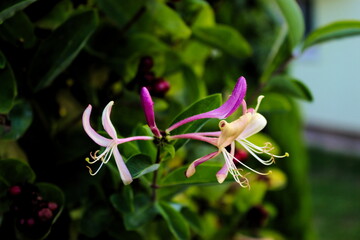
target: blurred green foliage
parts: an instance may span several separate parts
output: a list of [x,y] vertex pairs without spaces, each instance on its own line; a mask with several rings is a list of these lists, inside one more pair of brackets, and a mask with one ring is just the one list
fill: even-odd
[[[295,99],[312,100],[311,93],[302,82],[289,75],[286,68],[294,56],[295,50],[300,47],[304,50],[318,43],[359,33],[359,22],[341,22],[316,30],[304,41],[304,24],[301,11],[294,0],[245,0],[233,1],[211,0],[134,0],[130,1],[106,0],[3,0],[0,4],[0,239],[244,239],[248,236],[278,239],[312,239],[309,187],[307,180],[307,158],[302,138],[302,121]],[[154,162],[159,150],[153,143],[126,143],[118,146],[135,180],[130,186],[123,186],[112,161],[93,178],[87,173],[84,159],[97,147],[84,133],[81,122],[81,114],[89,103],[93,106],[92,118],[95,129],[99,129],[101,109],[111,100],[115,101],[111,118],[119,135],[149,135],[139,100],[139,88],[147,84],[153,87],[157,123],[160,129],[165,129],[176,120],[216,108],[221,103],[220,92],[226,97],[239,75],[246,76],[248,84],[247,103],[252,106],[260,93],[267,96],[260,110],[270,121],[264,135],[255,136],[254,141],[261,141],[272,137],[277,146],[290,153],[291,157],[279,161],[272,174],[264,178],[250,175],[251,190],[241,188],[229,178],[220,186],[216,181],[215,174],[220,164],[217,160],[199,167],[196,175],[188,179],[182,174],[189,162],[207,153],[210,147],[195,142],[191,144],[179,140],[161,147],[161,163]],[[31,215],[19,216],[10,197],[19,194],[13,186],[22,186],[22,190],[29,188],[42,198],[33,199],[39,206],[48,200],[58,204],[49,224],[42,225],[35,236],[30,228],[17,228]],[[178,134],[191,131],[217,129],[217,122],[202,120],[176,129]],[[154,65],[141,76],[141,62],[144,57],[150,58]],[[153,175],[158,178],[157,186],[152,186]],[[169,85],[170,91],[162,90]]]

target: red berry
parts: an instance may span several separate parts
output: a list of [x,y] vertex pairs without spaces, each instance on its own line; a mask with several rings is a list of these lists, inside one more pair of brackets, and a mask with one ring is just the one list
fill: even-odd
[[35,220],[33,218],[29,218],[29,220],[28,218],[26,222],[29,227],[33,226],[35,224]]
[[53,216],[53,215],[52,211],[48,208],[44,208],[42,209],[38,212],[38,216],[40,220],[45,221],[46,221],[50,220]]
[[58,207],[57,203],[53,202],[49,202],[48,204],[48,208],[53,211],[57,209]]
[[235,155],[234,155],[236,159],[238,159],[240,161],[244,161],[248,158],[248,154],[247,151],[246,151],[242,149],[238,149],[235,151]]
[[170,89],[170,85],[169,82],[168,82],[162,78],[158,78],[153,86],[153,87],[152,91],[155,96],[160,96],[160,97],[164,96],[169,89]]
[[11,196],[16,196],[21,194],[21,187],[16,185],[11,187],[10,186],[9,192]]

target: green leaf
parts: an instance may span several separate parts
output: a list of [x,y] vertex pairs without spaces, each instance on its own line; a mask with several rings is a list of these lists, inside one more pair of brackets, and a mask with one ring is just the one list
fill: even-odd
[[112,20],[120,27],[122,28],[123,27],[133,18],[140,12],[144,4],[144,1],[142,0],[121,1],[115,0],[96,0],[97,3],[100,9]]
[[143,154],[139,154],[131,157],[126,163],[127,166],[133,178],[138,178],[141,176],[151,172],[156,171],[159,167],[161,165],[157,164],[153,164],[151,158],[148,156]]
[[235,200],[234,202],[240,213],[245,213],[253,206],[261,204],[265,195],[267,188],[267,183],[263,181],[253,181],[251,184],[251,190],[245,189],[238,190],[235,196]]
[[186,39],[190,37],[191,33],[190,29],[176,12],[165,4],[166,3],[159,2],[155,0],[151,0],[146,2],[146,8],[151,17],[156,23],[159,27],[169,34],[175,40],[182,39]]
[[183,65],[182,70],[183,78],[186,86],[186,90],[184,91],[185,97],[187,103],[191,103],[196,101],[201,97],[205,96],[206,88],[204,81],[201,80],[195,73],[190,66],[186,65]]
[[23,183],[31,183],[35,181],[35,174],[31,168],[25,163],[21,161],[12,159],[8,159],[4,160],[0,160],[0,181],[7,185],[9,187],[16,184]]
[[190,235],[189,226],[187,222],[183,216],[168,203],[163,201],[157,203],[156,206],[160,214],[164,219],[173,235],[178,239],[182,240],[183,239],[190,239]]
[[302,12],[299,6],[295,0],[275,0],[287,24],[288,28],[289,40],[291,49],[294,49],[301,40],[302,40],[305,28],[305,26]]
[[[191,105],[176,117],[173,121],[171,125],[181,120],[194,115],[205,112],[215,109],[219,107],[221,102],[221,98],[220,94],[215,94],[204,98],[196,102]],[[195,132],[199,131],[202,126],[209,120],[207,119],[201,119],[186,124],[179,127],[171,132],[171,135],[175,135],[190,132]],[[175,149],[179,148],[187,142],[187,140],[177,140],[174,144]]]
[[29,71],[29,77],[36,91],[49,86],[52,82],[65,68],[69,66],[74,59],[84,47],[87,41],[97,27],[98,21],[97,15],[95,11],[86,11],[76,15],[69,19],[52,33],[52,35],[42,43],[34,57],[33,62]]
[[180,167],[173,171],[164,178],[162,180],[159,185],[161,186],[159,187],[171,187],[179,185],[186,185],[209,184],[218,184],[217,178],[216,177],[216,173],[221,169],[222,165],[219,163],[206,163],[200,165],[196,167],[196,173],[192,176],[188,178],[185,175],[186,169],[187,171],[188,166]]
[[313,99],[312,95],[310,91],[306,86],[306,85],[299,81],[289,76],[285,75],[282,75],[274,77],[268,82],[267,88],[263,91],[267,91],[279,93],[302,99],[309,101],[312,101]]
[[[17,94],[17,89],[15,77],[12,70],[10,65],[6,61],[6,59],[4,55],[3,55],[0,50],[1,65],[3,66],[0,70],[0,114],[7,114],[12,108],[13,107],[15,98]],[[1,127],[0,125],[0,139],[1,137]]]
[[0,138],[2,139],[11,140],[15,140],[20,138],[26,131],[31,124],[33,119],[32,110],[30,104],[23,101],[18,101],[11,110],[8,116],[10,125],[0,125]]
[[273,92],[265,93],[265,97],[261,104],[259,111],[261,113],[282,113],[287,112],[291,109],[291,105],[289,101],[289,97],[285,95]]
[[54,6],[48,14],[47,15],[36,22],[36,26],[40,28],[53,30],[60,26],[62,24],[70,17],[74,10],[71,0],[62,0]]
[[[157,154],[157,149],[153,142],[154,141],[141,141],[141,140],[136,142],[138,146],[141,153],[150,157],[153,162],[154,162]],[[134,136],[153,136],[153,135],[150,129],[147,125],[143,126],[140,126],[136,127]]]
[[122,193],[117,193],[113,194],[110,196],[110,200],[112,204],[115,209],[122,213],[129,213],[134,211],[134,198],[132,188],[129,186],[124,186]]
[[235,29],[229,26],[217,24],[217,25],[210,27],[197,27],[193,29],[193,33],[194,37],[203,42],[209,45],[225,52],[226,53],[235,57],[242,58],[251,55],[252,50],[249,44],[241,34]]
[[340,21],[328,24],[328,25],[316,29],[305,39],[304,44],[302,50],[304,51],[308,48],[317,44],[333,40],[350,36],[355,36],[360,34],[360,21],[352,20],[347,20],[345,21]]
[[175,145],[169,144],[164,144],[161,149],[160,158],[163,162],[164,161],[170,160],[174,158],[176,153],[174,146]]
[[203,230],[202,220],[200,217],[198,213],[196,213],[188,208],[189,207],[182,207],[181,209],[181,213],[187,221],[190,226],[196,233],[201,234]]
[[36,1],[37,0],[1,0],[0,3],[0,24],[5,20],[8,18],[12,17],[16,12],[21,10],[25,8],[32,3]]
[[135,230],[152,220],[156,215],[157,214],[157,210],[154,205],[152,201],[148,196],[141,194],[137,195],[136,194],[134,201],[135,205],[135,209],[133,212],[124,214],[123,215],[125,226],[127,230]]
[[108,228],[112,221],[112,215],[113,217],[112,209],[103,204],[93,204],[95,205],[90,205],[86,210],[82,218],[81,223],[81,232],[88,237],[93,238],[97,236],[106,229]]
[[291,51],[289,51],[288,47],[288,43],[286,42],[287,32],[287,27],[285,23],[279,27],[277,31],[275,40],[273,44],[265,62],[264,67],[260,80],[260,82],[264,83],[268,81],[271,77],[271,76],[278,67],[286,61],[291,55]]
[[26,48],[31,48],[36,42],[36,37],[34,33],[34,27],[32,23],[25,13],[19,11],[17,14],[0,25],[0,33],[1,37],[15,46]]

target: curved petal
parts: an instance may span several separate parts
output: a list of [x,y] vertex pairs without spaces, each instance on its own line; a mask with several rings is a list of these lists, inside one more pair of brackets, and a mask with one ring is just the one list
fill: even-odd
[[249,122],[243,131],[242,131],[237,139],[237,140],[246,139],[246,138],[255,134],[259,132],[266,126],[267,122],[267,121],[264,116],[258,113],[254,113],[256,114],[253,114]]
[[223,181],[227,178],[228,172],[228,168],[226,162],[221,169],[217,172],[216,177],[219,183],[225,182]]
[[120,176],[124,184],[126,185],[130,184],[133,180],[131,175],[119,151],[116,145],[113,150],[113,153],[115,160],[117,166],[120,174]]
[[110,101],[107,105],[103,111],[102,118],[102,123],[105,130],[109,135],[112,139],[116,139],[117,138],[117,134],[115,129],[110,119],[110,115],[112,107],[114,103],[113,101]]
[[198,159],[197,159],[190,164],[185,174],[187,178],[193,175],[196,171],[196,167],[206,161],[218,155],[220,153],[217,151],[212,153],[211,153],[202,157]]
[[88,136],[96,143],[101,146],[105,147],[109,145],[112,140],[106,138],[97,133],[91,126],[90,123],[90,117],[92,109],[92,105],[88,105],[83,114],[82,119],[83,127]]
[[227,101],[218,108],[204,113],[198,114],[182,120],[176,123],[166,130],[171,131],[180,126],[189,122],[205,118],[217,118],[222,119],[226,118],[232,114],[241,104],[245,96],[247,88],[246,81],[245,77],[240,77],[237,82],[230,96]]
[[160,131],[159,130],[156,125],[155,121],[154,110],[153,106],[154,104],[152,100],[151,96],[147,88],[145,87],[144,86],[141,90],[140,97],[141,95],[141,104],[143,108],[145,115],[146,120],[148,125],[153,133],[156,137],[161,137]]

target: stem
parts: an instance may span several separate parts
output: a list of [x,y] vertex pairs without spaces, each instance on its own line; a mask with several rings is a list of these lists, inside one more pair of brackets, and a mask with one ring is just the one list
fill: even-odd
[[[159,187],[156,182],[157,182],[158,171],[157,169],[154,173],[151,186],[152,190],[152,200],[155,201],[156,199],[156,191]],[[160,156],[161,148],[161,144],[159,144],[157,148],[157,152],[155,164],[159,164],[161,160]]]
[[143,5],[136,13],[123,28],[122,31],[123,32],[125,32],[129,30],[133,24],[139,20],[141,16],[145,13],[146,9]]

